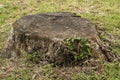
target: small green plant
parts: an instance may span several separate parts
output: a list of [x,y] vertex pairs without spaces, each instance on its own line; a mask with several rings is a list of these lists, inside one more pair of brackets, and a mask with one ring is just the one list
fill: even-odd
[[74,57],[74,61],[78,61],[87,57],[91,55],[91,50],[90,45],[88,39],[72,38],[68,38],[66,41],[66,43],[68,47],[68,49],[72,52]]
[[41,57],[39,53],[39,52],[36,51],[30,54],[28,54],[27,59],[26,61],[30,63],[39,63],[39,62],[41,58]]
[[106,40],[106,38],[105,34],[100,34],[99,36],[101,40],[104,40],[102,41]]

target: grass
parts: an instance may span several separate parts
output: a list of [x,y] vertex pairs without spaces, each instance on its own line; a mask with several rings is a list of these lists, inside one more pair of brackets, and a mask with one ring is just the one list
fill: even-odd
[[120,64],[110,63],[108,63],[103,66],[105,66],[105,70],[102,74],[96,73],[95,74],[92,70],[91,73],[92,74],[94,75],[90,75],[83,72],[84,73],[79,73],[75,76],[76,80],[119,80],[120,78]]
[[[119,41],[120,35],[119,37],[120,31],[120,0],[0,0],[0,4],[4,5],[2,6],[4,7],[0,7],[0,50],[2,50],[3,46],[4,45],[7,38],[13,22],[23,16],[27,15],[40,13],[47,12],[60,12],[58,11],[67,12],[74,12],[83,17],[87,18],[93,22],[102,24],[106,29],[107,31],[115,36],[115,40],[116,42],[114,48],[113,46],[113,50],[117,53],[116,54],[120,55],[120,48],[119,50],[120,43],[120,39]],[[110,63],[106,63],[105,70],[105,72],[101,74],[92,75],[88,75],[85,73],[78,73],[76,78],[78,79],[76,80],[91,80],[89,79],[96,80],[119,80],[120,78],[120,64]],[[16,69],[14,69],[9,76],[7,76],[5,80],[14,80],[15,78],[14,73],[17,72],[17,73],[22,76],[18,76],[16,80],[28,80],[29,76],[30,76],[33,74],[29,72],[29,69],[26,70],[26,69],[16,71]],[[14,65],[8,63],[5,59],[0,58],[0,69],[1,71],[4,66],[6,68],[12,66]],[[50,71],[45,68],[42,68],[45,73],[45,75],[50,75],[52,70],[50,67]],[[50,78],[45,78],[43,79],[50,80]],[[47,74],[48,70],[50,73]],[[105,36],[102,37],[105,38]],[[21,68],[19,67],[18,67],[19,69]],[[1,72],[0,75],[2,74]],[[1,75],[0,77],[1,79]]]
[[[30,76],[33,76],[32,72],[28,69],[25,69],[21,70],[16,70],[11,74],[7,77],[6,78],[5,80],[29,80],[33,77]],[[33,78],[33,80],[34,80],[34,79]]]

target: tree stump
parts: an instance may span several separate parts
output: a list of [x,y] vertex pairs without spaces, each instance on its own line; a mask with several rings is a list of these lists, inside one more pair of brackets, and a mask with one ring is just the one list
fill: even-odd
[[59,63],[73,63],[76,61],[78,62],[83,60],[91,58],[91,57],[96,58],[100,58],[104,60],[109,60],[115,56],[110,56],[112,50],[107,46],[107,48],[105,45],[100,39],[97,32],[95,24],[91,23],[90,21],[86,19],[76,15],[77,14],[66,12],[57,12],[55,13],[46,13],[34,15],[31,15],[25,16],[18,20],[14,23],[9,37],[8,42],[5,47],[2,53],[2,56],[9,58],[14,57],[25,57],[31,54],[33,59],[30,60],[34,61],[35,59],[33,58],[37,58],[37,61],[42,60],[46,60],[49,62],[61,64]]

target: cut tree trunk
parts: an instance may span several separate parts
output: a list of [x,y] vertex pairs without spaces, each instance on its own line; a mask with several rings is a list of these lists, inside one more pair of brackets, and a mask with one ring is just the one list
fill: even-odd
[[[25,16],[18,20],[14,23],[9,37],[8,42],[2,52],[2,56],[9,58],[16,57],[25,57],[29,55],[30,54],[39,54],[39,60],[47,60],[48,62],[59,63],[67,63],[74,62],[75,58],[76,57],[77,57],[76,60],[80,60],[81,61],[86,59],[93,58],[99,58],[99,59],[111,61],[112,60],[116,57],[112,53],[112,51],[110,47],[105,45],[100,39],[97,31],[96,28],[95,24],[91,23],[90,21],[86,19],[76,15],[77,14],[66,12],[57,12],[55,13],[46,13],[42,14],[32,15]],[[87,56],[85,55],[81,52],[87,52],[86,49],[84,49],[85,51],[82,49],[86,47],[82,47],[80,46],[85,46],[80,44],[81,43],[82,39],[86,39],[88,42],[90,46],[91,47],[88,47],[90,51],[87,51],[91,54]],[[79,55],[83,54],[83,58]],[[72,44],[74,43],[75,45]]]

